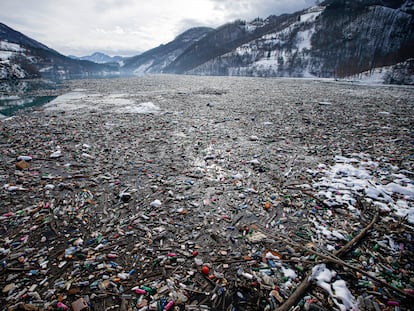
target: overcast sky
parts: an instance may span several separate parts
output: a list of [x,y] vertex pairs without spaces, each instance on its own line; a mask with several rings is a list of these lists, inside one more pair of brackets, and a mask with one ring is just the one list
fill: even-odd
[[97,51],[105,52],[111,55],[134,55],[173,40],[176,36],[189,28],[197,26],[217,27],[225,23],[240,19],[249,21],[257,17],[265,18],[271,14],[278,15],[285,13],[291,13],[314,5],[315,0],[1,0],[0,11],[0,22],[66,55],[71,54],[79,56],[87,55]]

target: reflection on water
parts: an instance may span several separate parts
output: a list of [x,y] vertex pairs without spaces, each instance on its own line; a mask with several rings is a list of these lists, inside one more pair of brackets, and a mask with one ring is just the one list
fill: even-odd
[[40,106],[44,104],[49,102],[58,96],[46,96],[26,97],[22,98],[14,96],[10,98],[0,98],[0,116],[11,116],[15,114],[18,110],[26,108]]
[[14,115],[18,110],[33,107],[40,106],[54,99],[61,93],[59,84],[58,83],[42,80],[14,80],[8,81],[0,81],[0,117],[9,116]]

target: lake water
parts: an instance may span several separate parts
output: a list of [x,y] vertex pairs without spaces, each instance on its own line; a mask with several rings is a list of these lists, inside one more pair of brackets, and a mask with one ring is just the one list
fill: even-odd
[[60,89],[62,85],[58,83],[54,83],[41,80],[25,80],[23,81],[0,81],[0,117],[5,117],[13,115],[19,110],[31,107],[41,106],[57,97],[61,93]]
[[56,98],[58,96],[44,96],[26,97],[13,96],[0,99],[0,117],[2,116],[6,117],[14,115],[18,110],[26,108],[40,106],[45,104]]

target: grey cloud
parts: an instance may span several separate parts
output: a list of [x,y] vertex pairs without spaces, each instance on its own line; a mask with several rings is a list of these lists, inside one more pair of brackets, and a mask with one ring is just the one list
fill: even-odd
[[214,4],[217,11],[229,12],[229,19],[236,19],[240,18],[249,20],[258,17],[266,18],[270,15],[279,15],[285,13],[292,13],[300,10],[304,8],[313,6],[315,4],[315,0],[299,0],[294,1],[288,0],[241,0],[237,1],[231,0],[211,0]]
[[121,8],[131,6],[134,4],[134,0],[101,0],[94,3],[94,8],[99,12],[105,12],[113,10],[118,10]]
[[[124,54],[129,54],[139,50],[143,51],[169,41],[187,29],[198,26],[217,27],[225,23],[238,19],[252,20],[257,17],[266,17],[273,14],[289,13],[314,5],[314,0],[199,0],[201,5],[196,5],[188,0],[152,0],[148,1],[138,0],[53,0],[2,0],[0,15],[0,21],[21,32],[65,54],[85,55],[90,52],[99,51],[105,51],[113,54],[117,51]],[[200,12],[200,7],[204,7],[207,11]],[[188,7],[188,11],[185,4],[192,3]]]
[[187,18],[188,19],[183,19],[178,22],[174,27],[174,32],[177,36],[178,35],[189,29],[194,27],[207,26],[211,26],[201,22],[200,21],[195,19]]

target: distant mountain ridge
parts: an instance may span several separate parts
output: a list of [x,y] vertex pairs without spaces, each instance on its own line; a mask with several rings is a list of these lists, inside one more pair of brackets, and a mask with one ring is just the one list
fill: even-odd
[[188,30],[178,36],[172,41],[164,45],[164,44],[136,56],[124,59],[122,70],[125,73],[132,73],[136,75],[140,75],[146,73],[162,73],[166,67],[178,57],[184,53],[186,49],[195,44],[215,29],[207,27],[196,27]]
[[39,42],[28,37],[4,24],[0,23],[0,79],[15,79],[36,78],[41,77],[54,80],[61,79],[107,76],[119,74],[119,66],[114,66],[97,64],[92,62],[80,60],[75,60],[67,57]]
[[112,56],[112,57],[104,53],[100,52],[96,52],[90,55],[78,57],[73,55],[68,55],[68,57],[78,60],[85,60],[100,64],[111,63],[117,63],[121,62],[124,58],[120,56]]
[[125,58],[117,63],[107,63],[110,57],[102,53],[96,53],[86,57],[93,61],[106,64],[101,64],[67,58],[46,46],[0,24],[0,78],[8,77],[7,72],[16,78],[35,76],[59,76],[69,78],[79,75],[85,76],[105,76],[110,74],[135,75],[164,73],[208,75],[225,75],[275,77],[310,77],[337,78],[352,77],[373,72],[386,83],[406,83],[411,84],[414,79],[414,0],[326,0],[317,6],[291,14],[271,15],[265,19],[259,18],[249,22],[238,20],[223,25],[215,29],[206,27],[191,28],[179,35],[173,40],[136,56]]
[[[285,14],[278,16],[272,15],[265,19],[258,18],[250,22],[239,20],[208,31],[194,42],[185,46],[181,53],[170,55],[160,48],[152,49],[134,58],[140,60],[162,59],[155,68],[147,62],[125,62],[122,71],[134,74],[157,73],[169,73],[207,75],[229,75],[275,77],[319,77],[340,78],[350,76],[385,66],[398,66],[398,71],[414,76],[413,62],[408,60],[414,58],[414,5],[412,0],[327,0],[317,6],[291,14]],[[391,70],[384,78],[384,82],[403,83],[412,79],[402,79],[390,75]],[[177,39],[165,46],[179,46]]]

